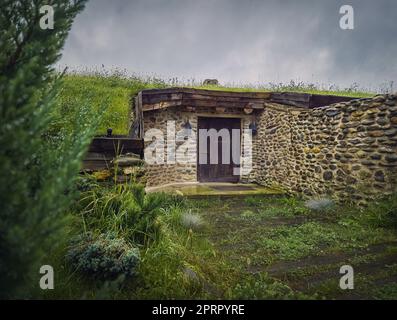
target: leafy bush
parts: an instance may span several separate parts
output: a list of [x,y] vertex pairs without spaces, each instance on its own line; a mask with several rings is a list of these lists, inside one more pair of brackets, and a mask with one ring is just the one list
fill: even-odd
[[324,198],[318,198],[316,199],[311,199],[305,202],[305,206],[310,209],[314,211],[327,211],[333,208],[334,206],[335,205],[333,200],[332,199]]
[[127,277],[131,277],[136,274],[140,259],[139,250],[130,246],[124,239],[116,237],[113,233],[101,234],[95,238],[91,232],[77,237],[72,241],[71,247],[66,256],[67,260],[73,267],[82,272],[105,280],[112,280],[122,276]]
[[[100,112],[91,115],[85,107],[88,103],[81,103],[82,107],[71,119],[71,130],[60,139],[57,145],[49,143],[46,134],[53,120],[52,113],[56,103],[56,96],[59,91],[59,77],[54,73],[53,66],[58,59],[65,40],[74,18],[84,7],[85,0],[17,1],[3,0],[1,4],[0,17],[0,112],[0,178],[0,257],[0,297],[13,298],[28,298],[37,294],[37,277],[40,266],[48,263],[48,254],[60,241],[65,223],[65,212],[70,204],[74,179],[80,167],[82,158],[95,130],[96,123],[100,120]],[[41,30],[38,21],[40,16],[39,7],[50,4],[56,6],[56,22],[53,30]]]
[[260,204],[261,204],[262,200],[261,202],[262,199],[258,199],[252,196],[248,196],[244,198],[244,203],[249,206],[256,206]]
[[280,282],[268,278],[261,274],[250,276],[240,283],[235,286],[232,291],[232,298],[235,299],[285,299],[293,296],[293,291],[286,285]]
[[90,230],[98,229],[104,231],[111,231],[135,243],[143,245],[147,245],[149,241],[154,241],[158,239],[160,229],[160,225],[157,219],[161,212],[161,208],[166,207],[168,199],[166,195],[161,193],[146,193],[143,185],[131,183],[127,184],[117,185],[106,188],[97,186],[87,192],[83,192],[79,205],[82,207],[79,209],[84,219],[84,225]]
[[279,216],[288,217],[292,217],[304,215],[308,215],[309,211],[304,205],[301,200],[293,197],[284,197],[279,199],[276,203],[263,203],[263,204],[258,217],[275,217]]
[[181,219],[181,223],[184,227],[188,229],[196,230],[200,229],[203,226],[203,222],[202,218],[198,215],[191,212],[186,212],[182,214]]
[[393,228],[397,229],[397,193],[392,194],[380,200],[371,202],[368,207],[364,209],[364,214],[366,217],[367,222],[376,227]]
[[374,293],[375,299],[382,300],[396,300],[397,298],[397,284],[395,283],[390,283],[381,287],[377,287],[374,291]]

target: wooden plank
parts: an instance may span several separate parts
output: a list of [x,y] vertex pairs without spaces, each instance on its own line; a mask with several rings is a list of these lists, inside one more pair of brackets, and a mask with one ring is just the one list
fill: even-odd
[[176,106],[211,107],[243,108],[249,103],[253,103],[255,109],[263,109],[263,104],[267,101],[302,108],[310,108],[322,106],[345,101],[349,101],[356,98],[327,95],[314,95],[305,93],[287,92],[245,92],[223,91],[201,89],[183,88],[175,87],[177,88],[143,90],[139,93],[142,103],[142,111],[156,110]]
[[290,99],[295,101],[304,102],[309,102],[311,97],[311,94],[295,92],[282,92],[278,93],[272,93],[271,98],[271,99],[275,98]]
[[118,153],[127,153],[129,152],[134,153],[141,154],[142,150],[143,150],[144,144],[142,139],[121,138],[103,137],[95,137],[89,147],[88,152],[95,153],[102,153],[106,154],[115,155]]
[[139,92],[137,96],[135,97],[135,101],[134,120],[132,125],[130,126],[129,137],[135,139],[142,139],[144,134],[144,127],[143,129],[144,124],[143,120],[142,101],[142,92]]
[[311,95],[309,94],[303,93],[283,92],[276,92],[271,94],[270,100],[289,100],[297,102],[308,103],[310,100]]
[[145,90],[140,92],[142,99],[142,111],[149,111],[162,109],[170,107],[179,106],[206,107],[217,107],[240,108],[245,108],[249,103],[256,109],[263,109],[263,104],[270,97],[270,93],[244,92],[232,92],[185,88],[170,88],[168,89],[157,89]]
[[[151,110],[157,109],[161,109],[165,107],[181,105],[185,104],[185,101],[189,101],[193,100],[198,101],[218,101],[226,103],[230,102],[243,103],[253,103],[257,104],[264,103],[266,99],[257,98],[235,97],[223,97],[204,95],[192,94],[188,94],[184,93],[183,96],[181,94],[179,99],[173,98],[171,99],[169,95],[167,99],[164,95],[155,96],[149,99],[143,99],[143,105],[146,106],[146,110],[150,109]],[[148,105],[152,105],[152,107],[148,107]]]
[[311,108],[325,106],[335,103],[349,101],[357,98],[350,97],[330,95],[304,94],[306,93],[291,93],[283,92],[281,93],[272,93],[270,100],[272,102],[299,107]]
[[[190,99],[186,99],[182,101],[184,106],[203,107],[216,107],[235,108],[244,108],[251,102],[232,102],[213,100],[200,100]],[[262,109],[264,108],[264,104],[255,103],[251,106],[256,109]]]
[[144,133],[144,127],[143,112],[142,93],[141,91],[138,95],[137,102],[137,113],[139,116],[138,120],[139,128],[139,133],[138,138],[143,139]]
[[165,94],[152,94],[148,95],[144,94],[142,96],[142,103],[145,104],[152,104],[164,101],[182,100],[183,94],[184,93],[169,93]]
[[289,105],[297,107],[305,107],[305,108],[309,107],[310,99],[311,94],[300,93],[280,92],[276,92],[271,94],[270,101],[273,102],[286,105]]
[[150,89],[141,91],[144,96],[149,95],[154,96],[152,95],[170,94],[174,93],[177,94],[181,93],[200,94],[212,96],[235,97],[257,98],[262,99],[270,99],[270,92],[243,92],[216,90],[198,89],[175,87],[176,88],[160,89]]
[[87,152],[87,153],[84,160],[89,161],[87,160],[98,161],[104,161],[102,160],[110,161],[114,159],[114,156],[111,154],[102,153],[96,152]]
[[143,104],[142,109],[144,111],[149,111],[162,109],[170,107],[179,106],[183,105],[182,100],[178,100],[180,101],[162,101],[157,103],[151,104]]
[[189,100],[193,99],[196,100],[213,100],[227,102],[243,102],[247,103],[254,102],[259,102],[259,103],[267,101],[267,99],[259,98],[251,98],[240,96],[214,96],[199,94],[184,93],[183,96],[183,100]]
[[143,139],[134,139],[127,137],[95,137],[91,143],[89,147],[88,151],[83,162],[83,169],[99,170],[106,169],[110,166],[111,162],[116,156],[121,154],[132,153],[140,155],[140,158],[143,159],[144,142]]
[[82,167],[82,169],[88,170],[87,169],[96,171],[101,170],[108,169],[110,166],[110,161],[102,160],[83,160]]
[[336,103],[350,101],[356,99],[358,98],[341,96],[327,95],[312,95],[310,101],[309,106],[310,108],[326,106]]

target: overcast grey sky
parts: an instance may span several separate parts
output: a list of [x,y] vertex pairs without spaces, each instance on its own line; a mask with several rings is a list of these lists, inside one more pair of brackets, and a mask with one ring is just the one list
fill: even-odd
[[[73,69],[86,67],[93,68],[103,65],[108,69],[116,67],[140,74],[201,80],[207,78],[216,78],[222,83],[254,84],[258,83],[300,81],[333,84],[346,87],[357,81],[362,87],[378,88],[394,80],[394,91],[397,91],[397,0],[210,0],[90,0],[83,12],[76,19],[66,44],[60,64],[69,66]],[[345,4],[353,5],[354,10],[355,30],[342,30],[339,26],[339,8]]]

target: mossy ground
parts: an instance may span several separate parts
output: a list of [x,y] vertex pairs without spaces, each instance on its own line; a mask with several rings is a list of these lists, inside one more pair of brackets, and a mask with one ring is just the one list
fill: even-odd
[[156,192],[164,192],[170,194],[177,194],[186,196],[190,198],[196,198],[220,196],[222,195],[231,197],[234,196],[265,195],[279,195],[284,194],[282,190],[275,188],[270,188],[262,186],[255,184],[250,184],[220,183],[200,183],[196,184],[186,183],[182,183],[180,184],[173,184],[168,186],[160,187],[148,188],[148,190],[152,190]]

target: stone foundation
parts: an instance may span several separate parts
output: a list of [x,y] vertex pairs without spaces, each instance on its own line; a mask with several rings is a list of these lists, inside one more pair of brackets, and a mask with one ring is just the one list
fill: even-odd
[[269,103],[258,118],[258,133],[254,145],[254,169],[248,180],[268,186],[279,186],[291,192],[310,196],[325,195],[344,200],[364,200],[396,191],[397,178],[397,95],[386,95],[368,99],[360,99],[313,109],[295,109]]
[[[253,138],[252,159],[253,169],[248,175],[240,177],[242,182],[254,182],[269,187],[276,187],[292,193],[310,196],[328,196],[344,200],[362,201],[394,192],[397,184],[397,95],[384,95],[371,98],[359,99],[333,104],[329,106],[310,109],[293,107],[265,101],[265,109],[256,111],[250,115],[245,115],[241,109],[226,108],[220,112],[214,108],[195,108],[182,105],[144,112],[144,130],[159,129],[165,134],[167,130],[167,121],[175,121],[176,131],[180,131],[188,120],[193,131],[197,132],[197,120],[199,116],[238,117],[242,119],[242,128],[248,128],[249,123],[256,119],[258,134]],[[195,161],[189,164],[166,163],[147,166],[147,186],[155,186],[164,184],[197,181],[196,148],[188,156]],[[167,151],[167,137],[164,136],[163,145]],[[249,150],[244,150],[242,157],[249,155]],[[152,141],[145,141],[147,146]]]
[[[167,146],[169,142],[166,135],[167,129],[167,122],[171,121],[175,121],[175,131],[182,130],[185,123],[189,121],[193,132],[197,135],[197,123],[200,116],[206,117],[210,116],[219,117],[236,117],[242,119],[242,128],[248,128],[249,124],[253,117],[245,115],[239,110],[224,110],[221,114],[217,112],[215,108],[200,108],[199,111],[188,107],[172,107],[166,109],[150,111],[145,112],[144,117],[144,131],[146,132],[151,129],[157,129],[164,133],[164,143],[165,159],[164,164],[153,164],[147,165],[146,171],[147,179],[147,184],[149,187],[172,183],[193,182],[197,182],[197,145],[188,156],[192,163],[184,164],[176,163],[171,165],[167,160]],[[153,142],[151,141],[145,141],[145,147]],[[177,149],[181,143],[176,142]]]

